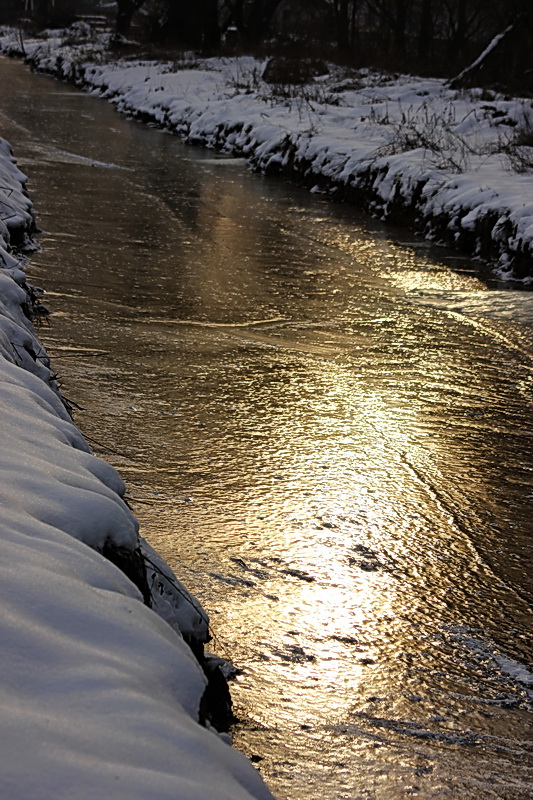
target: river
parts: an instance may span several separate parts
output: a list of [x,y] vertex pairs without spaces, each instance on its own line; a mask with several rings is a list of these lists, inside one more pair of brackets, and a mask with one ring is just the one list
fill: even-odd
[[97,452],[121,470],[144,535],[161,552],[211,615],[214,651],[231,658],[239,672],[231,687],[237,714],[234,743],[252,758],[279,800],[400,800],[406,797],[523,800],[533,797],[533,558],[533,293],[483,280],[476,263],[280,181],[251,174],[243,162],[184,145],[175,137],[120,117],[109,103],[28,71],[20,62],[0,59],[0,133],[13,144],[39,216],[41,250],[31,261],[30,280],[46,288],[52,323],[40,331],[69,399],[81,407],[74,416]]

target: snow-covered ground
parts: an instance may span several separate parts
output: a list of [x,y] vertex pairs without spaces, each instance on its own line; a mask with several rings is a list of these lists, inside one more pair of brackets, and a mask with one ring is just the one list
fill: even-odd
[[[492,263],[502,278],[518,278],[533,282],[533,110],[531,99],[510,99],[486,90],[453,91],[443,80],[378,74],[370,70],[348,71],[333,67],[300,86],[268,83],[263,78],[265,63],[249,57],[198,59],[191,55],[164,62],[116,58],[106,48],[109,36],[86,38],[87,30],[80,24],[77,29],[24,41],[24,52],[35,68],[71,80],[113,101],[121,111],[167,127],[188,140],[246,157],[253,168],[272,173],[281,173],[303,180],[313,190],[335,194],[338,198],[357,201],[382,217],[405,221],[428,237],[459,247]],[[21,55],[20,32],[5,30],[0,35],[0,50]]]
[[[200,703],[207,681],[185,638],[201,647],[208,634],[205,613],[139,535],[137,522],[122,498],[125,486],[115,469],[93,455],[62,402],[47,358],[30,319],[44,313],[36,291],[26,285],[20,246],[31,246],[32,208],[23,190],[24,178],[12,158],[9,145],[0,139],[0,416],[2,431],[0,438],[0,726],[0,796],[17,800],[104,799],[115,800],[194,800],[272,798],[257,772],[221,735],[199,724]],[[145,606],[141,592],[101,551],[123,560],[148,557],[154,566],[147,574],[153,608]]]

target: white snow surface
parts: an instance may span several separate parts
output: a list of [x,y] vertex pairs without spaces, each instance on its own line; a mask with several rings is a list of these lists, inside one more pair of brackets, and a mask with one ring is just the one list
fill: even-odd
[[[0,363],[0,641],[0,768],[1,796],[13,800],[171,800],[246,800],[272,797],[254,767],[222,737],[198,724],[198,708],[207,680],[180,632],[207,639],[206,617],[196,602],[188,603],[186,590],[176,583],[169,567],[139,538],[137,521],[121,498],[125,486],[116,471],[93,454],[66,411],[33,326],[23,312],[28,301],[23,264],[11,246],[10,235],[22,225],[32,225],[31,205],[21,186],[24,179],[10,155],[9,144],[0,139],[0,204],[10,209],[9,219],[0,232]],[[126,576],[99,552],[107,542],[128,552],[140,546],[169,578],[155,611],[144,606],[140,592]]]
[[[117,59],[106,50],[109,38],[104,35],[80,42],[71,32],[52,31],[42,38],[24,40],[25,53],[35,68],[74,81],[113,102],[120,111],[159,123],[188,140],[247,158],[252,167],[267,172],[284,172],[305,178],[313,191],[333,192],[344,198],[363,192],[373,212],[385,218],[397,210],[407,210],[427,237],[463,246],[496,264],[502,278],[517,276],[533,281],[533,108],[531,99],[508,98],[488,90],[452,91],[443,80],[400,75],[386,75],[368,70],[347,72],[330,64],[328,74],[314,79],[302,87],[268,85],[262,77],[266,62],[244,57],[201,59],[187,53],[172,61]],[[0,34],[0,50],[21,54],[19,32],[5,29]]]

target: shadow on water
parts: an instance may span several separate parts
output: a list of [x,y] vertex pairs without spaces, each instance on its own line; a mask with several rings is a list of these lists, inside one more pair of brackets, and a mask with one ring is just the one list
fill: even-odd
[[533,295],[481,281],[474,263],[281,183],[250,174],[242,163],[181,145],[175,138],[120,118],[108,104],[27,72],[19,63],[0,61],[3,135],[13,142],[40,217],[43,250],[33,261],[31,279],[46,286],[54,321],[42,335],[63,376],[66,394],[86,410],[76,420],[128,481],[130,498],[146,536],[161,551],[210,612],[216,650],[231,657],[240,669],[232,690],[240,721],[235,731],[236,744],[253,757],[278,798],[509,798],[528,799],[533,785],[532,727],[533,679],[531,646],[533,447],[532,409]]

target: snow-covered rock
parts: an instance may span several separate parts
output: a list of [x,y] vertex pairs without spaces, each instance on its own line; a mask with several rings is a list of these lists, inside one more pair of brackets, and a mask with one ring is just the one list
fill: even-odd
[[[178,582],[168,566],[139,537],[137,521],[122,499],[125,486],[114,468],[94,456],[63,404],[46,357],[29,317],[40,308],[36,295],[25,282],[23,258],[13,248],[13,241],[23,242],[31,230],[33,216],[20,173],[4,140],[0,140],[0,203],[11,210],[0,233],[0,419],[0,706],[0,772],[3,798],[54,800],[60,798],[126,800],[194,800],[272,798],[254,767],[215,732],[199,725],[199,710],[207,679],[185,639],[205,640],[208,634],[206,613]],[[142,592],[102,553],[106,548],[128,554],[139,549],[157,569],[162,591],[156,593],[152,610],[143,603]]]

